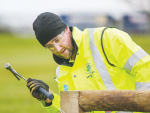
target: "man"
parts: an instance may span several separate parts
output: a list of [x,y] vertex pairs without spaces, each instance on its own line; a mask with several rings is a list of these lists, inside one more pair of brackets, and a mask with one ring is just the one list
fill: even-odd
[[[39,15],[36,19],[33,24],[33,28],[35,32],[36,37],[42,46],[48,49],[53,53],[53,57],[57,64],[60,64],[56,70],[57,79],[59,88],[59,91],[82,90],[150,90],[150,57],[143,49],[133,42],[128,34],[115,28],[105,28],[103,27],[86,29],[82,31],[75,27],[69,27],[61,20],[59,16],[49,12],[46,12]],[[34,79],[29,78],[27,81],[27,85],[30,90],[32,95],[39,100],[41,100],[42,105],[48,112],[55,113],[60,113],[60,97],[53,92],[54,98],[52,101],[45,97],[45,96],[36,90],[41,87],[48,91],[52,93],[48,86],[42,81]],[[96,111],[93,113],[105,113],[105,111]],[[111,113],[115,113],[115,111],[111,112]],[[118,113],[122,111],[116,111]]]

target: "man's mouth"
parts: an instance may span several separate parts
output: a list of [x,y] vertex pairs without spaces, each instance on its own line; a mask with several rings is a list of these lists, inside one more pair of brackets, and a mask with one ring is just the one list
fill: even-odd
[[62,55],[64,53],[66,49],[65,48],[62,52]]

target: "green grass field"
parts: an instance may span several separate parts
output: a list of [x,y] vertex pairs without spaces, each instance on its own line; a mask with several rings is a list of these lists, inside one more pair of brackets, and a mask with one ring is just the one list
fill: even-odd
[[0,113],[45,113],[47,112],[43,109],[38,101],[30,95],[29,91],[26,86],[26,82],[23,79],[19,81],[14,77],[14,75],[4,68],[5,63],[10,63],[11,65],[15,70],[26,78],[30,78],[29,77],[43,80],[45,82],[49,85],[51,89],[57,93],[58,93],[57,84],[58,83],[54,80],[55,74],[55,70],[57,66],[57,65],[52,59],[52,53],[41,46],[37,40],[33,37],[27,37],[25,38],[20,36],[8,35],[0,34],[0,93]]
[[[15,70],[26,78],[30,78],[29,77],[43,80],[45,82],[50,86],[50,89],[57,93],[58,93],[57,83],[54,79],[55,75],[55,70],[57,66],[57,65],[52,59],[52,53],[41,46],[37,40],[33,37],[25,37],[7,34],[0,34],[0,93],[0,113],[48,113],[41,107],[40,102],[39,102],[30,95],[29,91],[26,86],[26,82],[24,80],[18,81],[9,71],[4,68],[5,63],[10,63],[11,65]],[[150,54],[150,37],[144,36],[133,36],[133,40],[145,50],[146,52]]]

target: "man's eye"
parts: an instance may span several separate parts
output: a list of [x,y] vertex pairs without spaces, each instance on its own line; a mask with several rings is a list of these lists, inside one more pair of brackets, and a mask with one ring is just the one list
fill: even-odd
[[60,37],[59,39],[58,37],[55,41],[55,42],[59,42]]
[[50,47],[49,48],[49,49],[54,50],[54,47],[52,46]]
[[52,45],[48,45],[47,48],[49,48],[54,47]]

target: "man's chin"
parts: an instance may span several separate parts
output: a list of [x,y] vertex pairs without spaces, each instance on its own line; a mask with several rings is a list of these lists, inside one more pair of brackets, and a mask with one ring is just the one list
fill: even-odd
[[58,56],[61,58],[66,59],[70,59],[70,57]]

